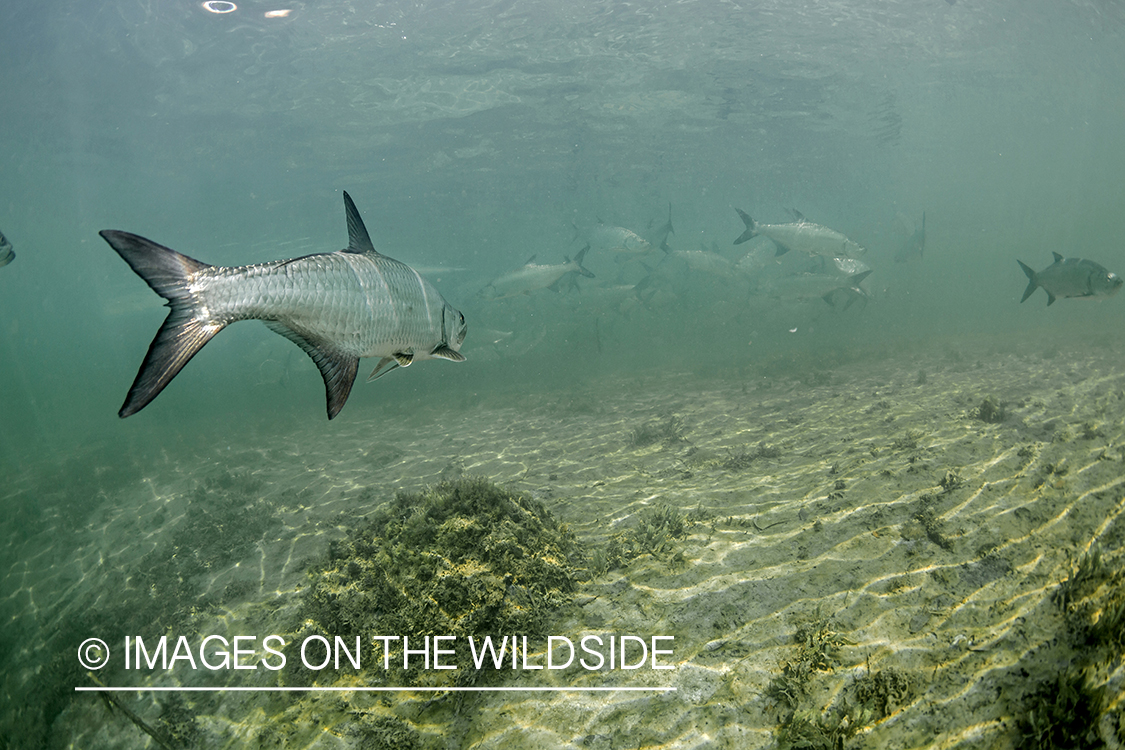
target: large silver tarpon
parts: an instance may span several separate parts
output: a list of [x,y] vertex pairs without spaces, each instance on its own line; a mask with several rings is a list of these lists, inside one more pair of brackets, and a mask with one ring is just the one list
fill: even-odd
[[791,211],[797,219],[795,223],[781,224],[762,224],[755,222],[745,211],[735,208],[747,228],[734,242],[735,246],[760,235],[768,237],[777,247],[776,254],[781,255],[791,250],[796,250],[814,256],[829,258],[855,258],[864,253],[865,249],[838,231],[808,221],[796,210]]
[[414,361],[433,358],[464,361],[459,351],[467,331],[464,316],[446,302],[440,293],[413,268],[376,251],[351,197],[343,192],[350,243],[345,250],[246,266],[211,266],[133,234],[109,229],[99,233],[172,308],[152,343],[119,415],[128,417],[148,405],[200,349],[225,326],[240,320],[257,319],[300,346],[317,364],[326,385],[328,418],[333,419],[344,406],[354,382],[360,357],[381,357],[369,380],[398,366],[407,366]]

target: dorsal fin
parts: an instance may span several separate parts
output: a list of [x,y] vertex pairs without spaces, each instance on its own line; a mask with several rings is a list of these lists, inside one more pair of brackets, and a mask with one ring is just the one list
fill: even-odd
[[1052,253],[1054,257],[1054,261],[1057,263],[1061,262],[1064,260],[1064,256],[1058,253],[1053,251]]
[[349,244],[345,252],[361,254],[370,253],[377,254],[361,217],[353,201],[348,193],[344,190],[343,195],[345,206],[349,238]]

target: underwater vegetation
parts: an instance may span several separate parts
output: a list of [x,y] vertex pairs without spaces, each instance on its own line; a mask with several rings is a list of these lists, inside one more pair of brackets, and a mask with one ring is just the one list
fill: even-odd
[[972,411],[972,416],[981,421],[987,423],[996,424],[1004,422],[1007,417],[1007,412],[1004,404],[989,396],[984,398],[980,404]]
[[[1020,718],[1020,747],[1029,750],[1053,750],[1067,748],[1099,748],[1107,746],[1099,732],[1107,705],[1105,686],[1098,684],[1098,676],[1114,664],[1119,664],[1125,655],[1125,570],[1107,563],[1100,549],[1096,547],[1080,558],[1069,577],[1059,584],[1051,599],[1064,615],[1064,630],[1057,638],[1071,649],[1075,657],[1068,667],[1052,677],[1041,680],[1025,697]],[[1116,742],[1125,741],[1119,720]]]
[[794,631],[795,655],[782,665],[782,672],[771,680],[765,693],[790,710],[777,729],[778,747],[782,749],[843,750],[847,741],[866,725],[879,721],[910,702],[916,693],[915,681],[908,673],[892,668],[872,672],[870,668],[842,691],[837,705],[821,708],[810,705],[811,682],[816,674],[832,672],[837,666],[841,648],[852,643],[831,619],[818,618],[800,626]]
[[[604,548],[595,551],[590,561],[590,570],[596,576],[626,565],[630,561],[645,554],[660,557],[673,551],[674,540],[684,539],[693,522],[685,515],[667,506],[662,505],[641,513],[636,528],[617,533],[611,536]],[[672,555],[673,561],[677,557],[677,553]]]
[[910,540],[924,535],[931,542],[948,551],[953,549],[953,541],[944,533],[943,525],[938,517],[935,507],[937,500],[937,496],[930,494],[924,494],[919,501],[919,508],[914,514],[910,522],[904,526],[902,534],[904,539]]
[[424,745],[420,734],[405,722],[395,717],[386,715],[378,715],[371,718],[365,713],[358,724],[352,727],[349,733],[359,738],[357,750],[416,750]]
[[1095,748],[1104,746],[1097,736],[1095,729],[1103,703],[1103,691],[1089,686],[1085,671],[1069,671],[1058,675],[1056,682],[1045,683],[1033,697],[1023,721],[1022,748],[1029,750],[1050,750],[1068,748]]
[[781,457],[783,451],[775,446],[761,442],[755,446],[749,447],[744,446],[735,450],[728,450],[728,455],[721,463],[722,468],[729,471],[739,471],[749,468],[758,458],[775,459]]
[[1095,548],[1088,554],[1082,556],[1071,576],[1060,584],[1053,594],[1053,600],[1064,612],[1070,610],[1080,601],[1091,595],[1107,577],[1107,569],[1102,558],[1100,549]]
[[919,443],[925,435],[921,430],[911,428],[894,440],[891,447],[895,450],[915,450],[919,447]]
[[629,445],[635,448],[640,448],[659,443],[670,445],[685,442],[685,427],[682,417],[670,414],[667,418],[650,420],[639,425],[630,432]]
[[869,671],[861,678],[857,680],[854,686],[855,699],[861,715],[868,719],[878,720],[888,716],[911,700],[915,691],[914,681],[908,673],[894,668],[873,672]]
[[845,716],[836,711],[831,717],[823,718],[809,712],[798,712],[782,725],[778,733],[778,750],[843,750],[847,739],[854,735],[860,727],[851,725]]
[[157,722],[158,731],[162,733],[169,745],[180,748],[192,747],[198,744],[200,737],[195,715],[179,696],[173,693],[161,704],[161,713]]
[[796,646],[796,655],[782,665],[782,673],[772,679],[766,690],[766,694],[796,710],[809,691],[809,683],[814,673],[831,671],[836,665],[839,649],[851,642],[836,631],[836,626],[829,620],[818,620],[798,627],[793,636]]
[[[585,563],[572,531],[555,521],[541,502],[511,493],[482,478],[470,477],[444,482],[419,493],[400,493],[374,513],[370,523],[331,545],[325,562],[311,571],[303,607],[307,626],[319,633],[392,634],[413,637],[432,635],[472,636],[543,635],[551,612],[569,601]],[[473,683],[482,675],[473,668],[466,649],[458,649],[457,669],[440,674]],[[437,679],[435,672],[413,667],[402,676],[389,675],[390,681],[405,679],[405,684],[420,684],[420,679]],[[391,664],[402,655],[392,643]]]

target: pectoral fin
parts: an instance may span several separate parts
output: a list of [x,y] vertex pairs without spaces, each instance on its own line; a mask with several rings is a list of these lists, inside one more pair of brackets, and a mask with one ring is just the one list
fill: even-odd
[[431,352],[431,356],[457,362],[465,361],[465,357],[458,352],[453,350],[445,344],[440,345]]

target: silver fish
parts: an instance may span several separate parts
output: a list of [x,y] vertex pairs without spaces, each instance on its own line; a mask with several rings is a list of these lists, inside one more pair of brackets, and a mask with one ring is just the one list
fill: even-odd
[[870,297],[869,293],[863,288],[862,283],[872,271],[868,270],[845,276],[817,273],[800,273],[779,278],[770,284],[766,290],[769,296],[782,300],[803,302],[819,298],[830,306],[835,307],[842,302],[846,311],[855,301],[860,300],[865,304]]
[[843,258],[834,258],[831,265],[824,264],[823,269],[830,273],[834,273],[838,276],[843,277],[849,277],[872,269],[862,261],[857,259]]
[[738,275],[739,271],[733,262],[715,252],[704,249],[699,250],[668,250],[665,258],[673,263],[677,261],[682,262],[685,267],[691,271],[723,278],[729,278]]
[[606,251],[626,255],[643,255],[652,253],[655,249],[652,244],[631,230],[621,227],[608,225],[600,221],[591,232],[589,238],[589,244],[594,248],[600,251]]
[[566,258],[564,263],[551,265],[538,265],[533,263],[535,256],[532,256],[524,266],[514,271],[502,275],[491,282],[480,291],[479,296],[488,300],[498,300],[529,293],[536,290],[551,287],[568,274],[577,273],[590,278],[594,278],[594,274],[582,266],[582,261],[591,247],[587,246],[577,254],[573,260]]
[[799,221],[793,223],[772,225],[756,223],[747,213],[735,208],[747,228],[734,242],[735,246],[760,235],[768,237],[777,247],[776,255],[781,255],[791,250],[801,251],[811,255],[832,258],[853,258],[865,252],[864,248],[837,231],[808,221],[798,211],[792,211]]
[[148,405],[202,347],[225,326],[240,320],[257,319],[302,348],[318,366],[326,386],[328,419],[334,418],[345,404],[354,382],[360,357],[382,357],[369,379],[375,378],[386,367],[407,366],[415,361],[433,358],[464,361],[459,351],[466,334],[465,316],[449,305],[434,287],[409,266],[376,251],[351,197],[343,192],[350,243],[345,250],[245,266],[210,266],[131,233],[105,229],[99,234],[172,308],[152,343],[118,416],[128,417]]
[[1016,260],[1030,280],[1021,299],[1022,304],[1037,288],[1042,287],[1048,296],[1048,306],[1054,303],[1057,297],[1072,298],[1090,298],[1111,296],[1122,288],[1123,279],[1115,273],[1109,271],[1099,264],[1089,260],[1074,258],[1065,258],[1055,251],[1053,264],[1040,271],[1036,272],[1021,261]]
[[0,267],[4,266],[11,262],[16,257],[11,244],[7,239],[0,231]]

